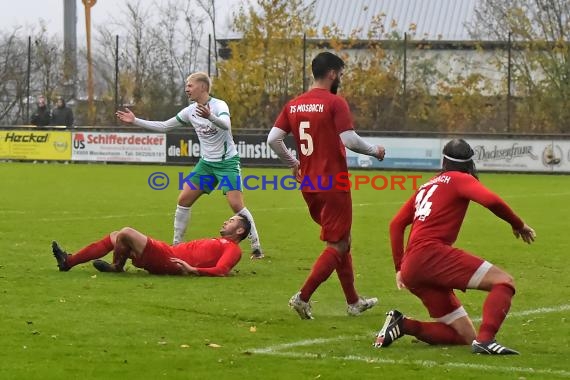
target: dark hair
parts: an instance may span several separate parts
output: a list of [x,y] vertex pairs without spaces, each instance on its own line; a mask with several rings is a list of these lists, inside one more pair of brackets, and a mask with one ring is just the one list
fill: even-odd
[[462,139],[452,139],[444,146],[443,153],[442,172],[451,171],[458,171],[467,173],[478,179],[477,171],[473,159],[474,151],[466,141]]
[[345,63],[341,58],[336,55],[329,52],[321,52],[313,59],[312,64],[312,71],[314,79],[321,79],[325,77],[327,73],[331,70],[340,70],[345,67]]
[[241,226],[244,230],[243,234],[238,235],[239,239],[240,242],[246,238],[250,233],[251,229],[251,224],[248,218],[242,215],[236,215],[239,217],[239,221]]

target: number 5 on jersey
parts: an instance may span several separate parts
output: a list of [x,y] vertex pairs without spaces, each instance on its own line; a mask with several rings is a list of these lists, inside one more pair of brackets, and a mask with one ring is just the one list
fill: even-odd
[[301,152],[304,156],[310,156],[313,152],[314,147],[312,138],[310,134],[305,130],[310,128],[310,121],[302,121],[299,125],[299,137],[301,142],[300,146]]
[[414,219],[418,218],[421,221],[423,221],[430,215],[431,211],[432,202],[429,200],[439,185],[433,185],[426,193],[426,189],[422,189],[416,196],[415,201],[415,208],[416,210],[414,215]]

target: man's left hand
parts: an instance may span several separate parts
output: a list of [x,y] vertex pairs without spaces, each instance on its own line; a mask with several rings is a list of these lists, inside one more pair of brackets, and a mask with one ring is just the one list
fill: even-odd
[[211,113],[209,106],[210,105],[207,105],[197,104],[196,111],[197,116],[207,119],[210,117]]
[[182,260],[178,258],[170,258],[170,261],[178,265],[183,275],[199,275],[197,269],[189,265],[189,264]]

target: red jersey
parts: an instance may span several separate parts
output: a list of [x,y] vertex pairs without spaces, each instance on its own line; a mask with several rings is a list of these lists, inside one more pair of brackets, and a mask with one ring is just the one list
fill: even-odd
[[397,272],[400,268],[400,263],[404,253],[404,247],[403,243],[405,227],[412,224],[406,251],[420,249],[426,245],[434,242],[451,246],[456,240],[470,200],[478,203],[490,210],[497,216],[511,224],[514,229],[519,229],[523,227],[524,223],[501,198],[486,188],[475,178],[469,174],[456,171],[449,171],[440,174],[421,186],[413,196],[405,203],[390,223],[390,234],[393,257]]
[[[294,135],[299,150],[300,170],[304,180],[301,184],[303,192],[340,191],[349,191],[345,182],[338,185],[336,180],[338,173],[347,173],[346,150],[339,136],[342,132],[353,129],[352,117],[347,103],[345,99],[325,89],[315,88],[287,102],[276,121],[274,126]],[[338,190],[339,186],[345,190]]]
[[220,238],[203,239],[195,240],[179,244],[172,247],[172,251],[175,257],[187,262],[191,266],[197,269],[200,275],[213,276],[225,276],[238,263],[241,258],[241,250],[238,244],[225,238],[219,237]]

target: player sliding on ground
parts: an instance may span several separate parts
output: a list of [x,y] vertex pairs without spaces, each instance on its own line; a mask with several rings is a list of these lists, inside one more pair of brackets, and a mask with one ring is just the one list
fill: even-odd
[[[130,258],[134,266],[146,270],[152,274],[180,275],[215,276],[226,276],[239,261],[242,253],[238,243],[248,236],[250,229],[250,224],[247,218],[241,215],[235,215],[223,223],[220,232],[221,237],[215,238],[194,240],[173,246],[146,236],[132,228],[126,227],[117,232],[112,232],[99,241],[93,243],[70,255],[63,251],[55,240],[52,244],[53,253],[60,271],[68,271],[76,265],[94,260],[93,264],[96,269],[102,272],[123,272],[126,261]],[[113,262],[109,263],[99,259],[113,250]]]
[[183,189],[179,195],[174,220],[174,229],[173,244],[175,245],[183,241],[186,230],[190,220],[192,206],[203,193],[209,194],[215,188],[221,188],[233,212],[245,216],[251,224],[251,242],[252,254],[251,258],[260,259],[264,256],[262,251],[259,237],[253,217],[244,204],[240,180],[240,158],[232,137],[230,115],[228,105],[224,101],[210,96],[211,86],[211,81],[207,74],[202,72],[198,72],[190,75],[187,79],[185,89],[186,94],[193,103],[179,112],[176,116],[166,121],[149,121],[137,118],[129,109],[122,111],[117,111],[116,115],[121,121],[155,131],[164,132],[180,127],[193,127],[200,142],[201,156],[191,175],[190,181],[192,185],[184,183]]
[[[454,139],[447,143],[443,150],[443,164],[442,172],[425,184],[404,204],[390,224],[390,235],[396,274],[396,284],[399,289],[406,288],[423,302],[434,322],[423,322],[404,316],[399,310],[391,310],[375,342],[375,347],[387,347],[404,335],[410,335],[429,344],[465,345],[471,344],[473,353],[496,355],[518,354],[519,353],[496,342],[495,337],[510,308],[511,300],[515,293],[515,285],[511,276],[491,263],[453,246],[458,234],[470,201],[479,203],[510,224],[515,236],[530,244],[535,240],[535,231],[521,220],[502,199],[482,185],[479,181],[472,157],[474,153],[468,143],[461,139]],[[453,290],[477,289],[489,292],[483,306],[482,321],[477,334],[472,322]],[[407,225],[411,225],[411,233],[404,253],[404,234]]]

